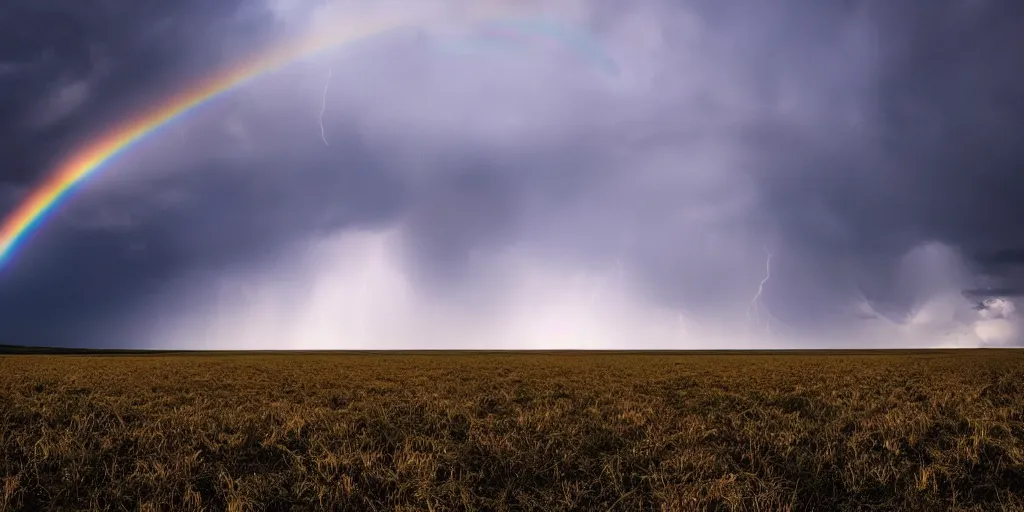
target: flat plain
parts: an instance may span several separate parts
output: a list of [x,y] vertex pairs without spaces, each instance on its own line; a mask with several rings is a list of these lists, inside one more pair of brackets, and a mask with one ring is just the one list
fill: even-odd
[[718,353],[559,352],[315,353],[14,354],[0,356],[0,510],[1014,510],[1024,510],[1024,352],[1006,350]]

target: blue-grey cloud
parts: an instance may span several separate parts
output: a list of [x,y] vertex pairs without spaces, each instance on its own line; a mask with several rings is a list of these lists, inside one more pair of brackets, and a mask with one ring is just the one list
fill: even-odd
[[[1024,286],[1012,265],[995,265],[983,255],[1024,246],[1018,231],[1021,153],[1012,140],[1024,119],[1013,60],[1024,44],[1016,29],[1020,9],[1003,4],[845,3],[596,3],[566,2],[534,6],[589,31],[621,72],[613,77],[581,55],[579,67],[540,52],[521,59],[488,59],[424,42],[447,34],[403,32],[272,73],[210,105],[122,159],[87,187],[32,242],[0,281],[0,314],[18,318],[8,335],[43,339],[41,318],[60,310],[67,319],[45,339],[100,336],[111,340],[130,335],[144,343],[235,343],[334,346],[379,342],[380,346],[505,345],[543,346],[546,331],[553,346],[740,346],[870,344],[928,345],[1015,341],[1014,312],[981,314],[962,290],[989,290],[989,296]],[[269,2],[261,7],[192,8],[124,23],[125,41],[152,41],[147,60],[103,48],[105,70],[45,75],[48,88],[19,77],[22,104],[52,105],[61,86],[94,75],[85,100],[28,144],[26,121],[34,111],[4,105],[5,133],[18,133],[9,182],[15,191],[53,164],[48,151],[102,130],[104,123],[242,54],[370,7],[349,2]],[[765,275],[767,252],[773,261],[753,327],[750,301]],[[147,69],[159,79],[127,80],[128,73]],[[223,20],[237,32],[205,31]]]

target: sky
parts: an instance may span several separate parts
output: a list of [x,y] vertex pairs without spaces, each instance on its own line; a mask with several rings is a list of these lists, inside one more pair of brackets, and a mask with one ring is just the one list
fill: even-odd
[[[1024,228],[1024,145],[1024,96],[1018,59],[1024,51],[1024,6],[1008,1],[841,1],[580,0],[534,1],[397,0],[185,0],[150,5],[128,0],[83,3],[10,0],[0,20],[0,214],[5,216],[65,160],[124,120],[248,59],[319,30],[342,30],[366,16],[406,27],[290,63],[246,83],[159,130],[81,185],[0,270],[0,343],[115,348],[257,349],[564,349],[877,348],[1015,346],[1024,344]],[[483,17],[560,27],[539,35],[489,32]]]

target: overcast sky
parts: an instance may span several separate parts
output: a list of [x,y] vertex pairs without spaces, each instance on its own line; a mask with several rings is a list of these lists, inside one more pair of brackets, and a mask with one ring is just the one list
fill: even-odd
[[540,34],[496,32],[466,13],[469,2],[422,0],[413,13],[407,2],[340,0],[185,0],[147,5],[127,0],[79,3],[9,0],[0,11],[0,213],[7,214],[65,158],[124,119],[244,60],[316,30],[346,27],[368,15],[412,25],[262,75],[160,130],[90,180],[0,270],[0,343],[185,348],[695,348],[884,347],[1011,345],[1023,342],[1016,305],[1024,285],[1024,144],[1024,102],[1019,58],[1024,52],[1024,5],[1009,1],[633,1],[587,0],[494,2],[499,19],[552,28]]

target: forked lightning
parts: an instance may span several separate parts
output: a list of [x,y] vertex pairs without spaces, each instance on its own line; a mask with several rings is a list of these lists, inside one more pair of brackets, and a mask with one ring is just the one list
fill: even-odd
[[323,117],[325,112],[326,106],[326,98],[333,72],[333,65],[329,70],[325,83],[322,95],[322,105],[320,114],[319,118],[321,135],[323,141],[326,146],[330,146],[326,138],[325,133],[323,122]]
[[[760,325],[760,319],[761,297],[765,285],[769,280],[771,276],[771,264],[772,254],[766,247],[765,251],[767,255],[766,262],[766,275],[762,281],[760,281],[757,291],[750,303],[747,313],[748,321],[752,322],[756,325]],[[770,317],[765,324],[767,330],[771,333]],[[750,313],[753,312],[753,319]]]

